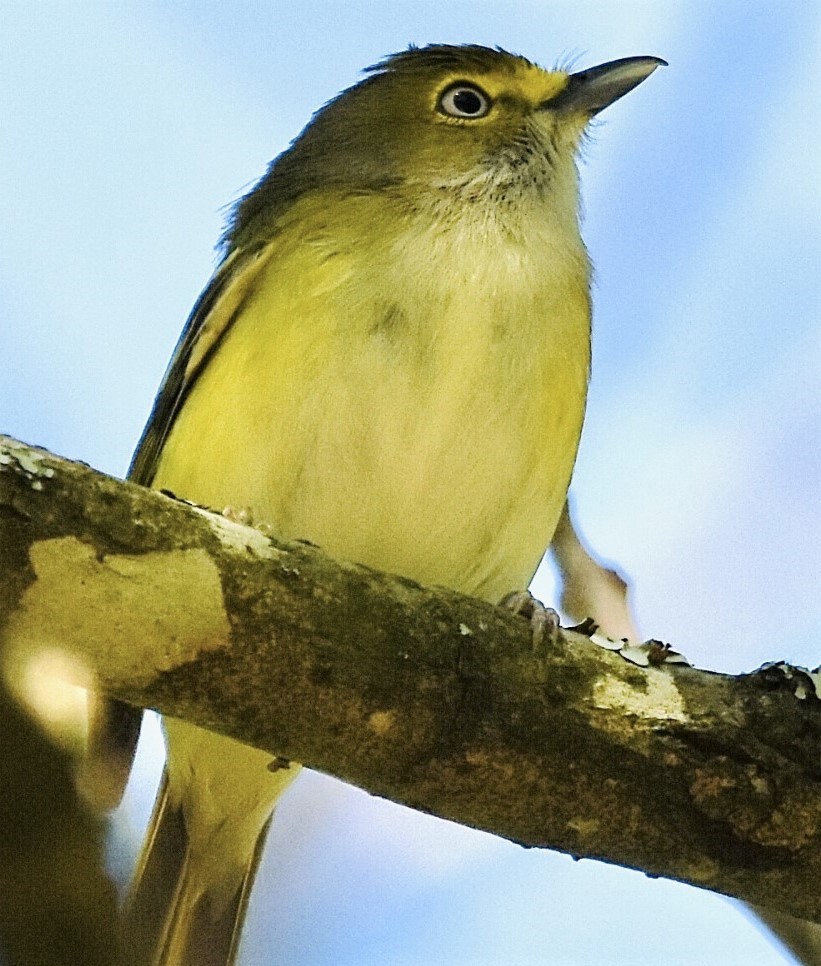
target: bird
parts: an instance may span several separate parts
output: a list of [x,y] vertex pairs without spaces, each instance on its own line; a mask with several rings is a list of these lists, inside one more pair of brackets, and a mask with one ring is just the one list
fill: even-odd
[[[220,245],[220,260],[182,331],[128,473],[132,480],[208,507],[238,506],[283,538],[311,540],[329,555],[495,602],[527,586],[556,531],[568,491],[584,417],[591,356],[591,263],[580,233],[579,153],[592,119],[666,63],[652,56],[627,57],[577,72],[545,69],[521,55],[477,45],[435,44],[403,50],[366,69],[363,79],[326,103],[233,210]],[[171,717],[163,720],[168,759],[131,895],[130,916],[147,962],[165,966],[214,966],[236,962],[247,900],[275,804],[299,772],[298,764],[271,769],[271,755]],[[107,703],[103,715],[129,749],[136,735],[121,707]]]

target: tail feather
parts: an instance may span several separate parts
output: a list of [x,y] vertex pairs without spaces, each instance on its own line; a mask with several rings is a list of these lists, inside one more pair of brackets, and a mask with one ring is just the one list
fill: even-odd
[[749,905],[748,907],[796,958],[804,966],[821,966],[821,924],[797,919],[783,913],[760,907]]
[[172,806],[168,793],[168,774],[164,771],[125,907],[126,932],[137,950],[136,962],[147,965],[156,963],[164,946],[172,911],[176,906],[187,858],[187,835],[181,808]]
[[168,779],[165,772],[125,910],[127,933],[133,945],[136,962],[144,966],[231,966],[236,962],[241,932],[253,883],[261,857],[270,821],[263,826],[238,887],[226,904],[222,895],[218,901],[202,890],[202,878],[192,866],[189,839],[181,805],[173,804],[168,794]]

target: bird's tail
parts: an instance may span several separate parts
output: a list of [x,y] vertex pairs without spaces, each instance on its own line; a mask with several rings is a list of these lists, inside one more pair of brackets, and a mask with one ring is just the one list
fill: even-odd
[[192,856],[182,805],[172,803],[168,791],[168,779],[165,771],[125,909],[126,932],[139,966],[230,966],[235,962],[250,893],[261,856],[271,819],[264,824],[234,894],[214,896],[203,890],[203,878],[196,867],[196,856]]
[[166,767],[126,908],[125,925],[139,966],[229,966],[234,963],[248,900],[275,804],[299,772],[299,766],[230,739],[171,717],[163,720],[167,751]]

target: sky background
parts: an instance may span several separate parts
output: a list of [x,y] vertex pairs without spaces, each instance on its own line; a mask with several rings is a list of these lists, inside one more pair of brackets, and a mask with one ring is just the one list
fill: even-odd
[[[573,491],[582,528],[592,545],[630,577],[640,628],[673,644],[699,666],[735,673],[774,658],[815,666],[821,658],[819,436],[821,196],[821,5],[815,0],[653,2],[363,2],[97,3],[0,0],[0,430],[122,476],[183,322],[211,271],[225,211],[325,100],[357,79],[359,69],[412,42],[470,42],[504,46],[550,66],[571,56],[579,69],[626,55],[653,54],[671,63],[604,115],[582,165],[586,240],[596,266],[593,384]],[[776,964],[790,962],[729,900],[598,863],[530,850],[386,803],[318,774],[303,775],[280,807],[252,906],[241,966],[264,966],[273,959],[288,966],[603,964]],[[134,855],[160,767],[156,726],[151,728],[126,805],[116,817],[113,864],[122,871]],[[550,603],[552,576],[539,573],[534,590]]]

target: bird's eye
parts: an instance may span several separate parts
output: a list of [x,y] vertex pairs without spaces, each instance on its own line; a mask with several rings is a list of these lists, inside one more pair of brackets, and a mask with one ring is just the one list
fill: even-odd
[[443,93],[439,102],[439,110],[452,117],[472,119],[484,117],[489,112],[491,104],[489,97],[478,87],[464,83],[460,83],[452,86]]

